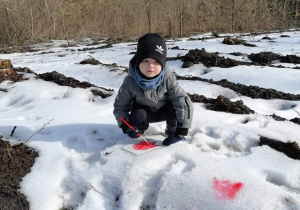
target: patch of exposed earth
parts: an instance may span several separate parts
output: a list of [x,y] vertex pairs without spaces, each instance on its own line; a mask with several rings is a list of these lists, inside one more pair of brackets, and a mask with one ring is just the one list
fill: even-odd
[[7,141],[2,140],[2,136],[0,136],[0,210],[29,210],[29,204],[26,198],[23,194],[19,192],[19,184],[22,180],[25,175],[30,172],[30,169],[34,163],[35,159],[38,155],[34,150],[21,143],[13,146]]
[[300,160],[300,149],[298,143],[294,141],[295,142],[285,142],[277,140],[264,137],[260,137],[260,139],[259,146],[266,145],[267,145],[276,150],[282,152],[288,156],[289,157],[296,160]]
[[225,112],[236,114],[250,114],[255,112],[249,108],[245,105],[244,104],[242,100],[239,100],[235,102],[230,101],[229,99],[221,95],[216,98],[218,99],[206,98],[205,96],[196,94],[188,94],[192,101],[192,102],[196,102],[203,103],[207,104],[206,107],[209,111],[210,110]]
[[[288,68],[281,65],[277,66],[271,64],[274,61],[279,61],[282,63],[287,63],[300,64],[300,57],[295,55],[287,55],[283,56],[279,54],[271,52],[267,52],[253,53],[247,56],[253,62],[246,62],[235,60],[236,59],[226,58],[217,54],[219,53],[211,53],[207,52],[203,47],[201,50],[197,49],[190,50],[187,54],[183,56],[171,57],[167,58],[168,61],[173,60],[181,60],[183,63],[181,68],[188,68],[196,64],[203,63],[207,68],[213,67],[228,68],[241,65],[245,65],[250,66],[250,65],[263,66],[269,66],[279,68]],[[237,56],[241,56],[246,57],[246,54],[236,53],[231,53],[231,55]],[[292,69],[300,69],[297,66]],[[180,49],[175,47],[171,49]]]
[[244,96],[246,96],[250,97],[254,99],[259,98],[269,100],[274,99],[278,99],[295,101],[299,101],[300,99],[300,94],[295,95],[295,94],[286,93],[284,92],[269,88],[263,88],[256,86],[249,85],[251,86],[249,86],[237,83],[229,82],[229,81],[225,79],[218,81],[210,80],[199,77],[193,76],[181,76],[176,74],[177,79],[182,80],[193,80],[205,82],[221,86],[225,88],[228,88]]
[[97,87],[97,86],[88,82],[81,82],[71,77],[67,77],[55,71],[51,72],[49,72],[41,74],[38,74],[37,77],[46,81],[54,82],[55,83],[62,86],[68,86],[74,88],[81,88],[85,89],[90,88],[95,88],[91,90],[92,93],[97,96],[101,96],[102,98],[106,98],[112,95],[113,90],[112,89],[108,89],[101,87]]

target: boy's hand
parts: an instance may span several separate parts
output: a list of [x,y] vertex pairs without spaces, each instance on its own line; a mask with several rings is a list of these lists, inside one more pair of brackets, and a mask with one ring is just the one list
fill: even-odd
[[139,131],[137,127],[133,126],[133,128],[136,130],[133,130],[129,128],[128,132],[127,130],[127,135],[131,138],[139,138],[141,134],[141,133],[140,129]]
[[132,126],[135,130],[130,129],[127,125],[123,124],[120,126],[122,129],[124,134],[126,134],[131,138],[139,138],[139,137],[143,132],[140,131],[137,127],[133,126]]

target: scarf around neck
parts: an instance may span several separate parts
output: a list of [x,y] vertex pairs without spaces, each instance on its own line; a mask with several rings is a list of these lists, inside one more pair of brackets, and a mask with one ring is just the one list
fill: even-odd
[[163,82],[164,78],[164,69],[162,69],[162,70],[156,77],[147,79],[145,77],[140,71],[138,66],[136,65],[134,68],[134,77],[135,81],[139,86],[140,87],[145,90],[149,90],[153,89],[157,87]]

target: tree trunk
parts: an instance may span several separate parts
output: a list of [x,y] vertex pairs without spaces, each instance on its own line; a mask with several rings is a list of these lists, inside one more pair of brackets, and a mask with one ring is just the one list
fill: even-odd
[[182,6],[183,0],[179,0],[179,23],[180,33],[180,37],[182,37],[183,33],[183,4]]
[[232,0],[231,16],[231,33],[234,33],[234,28],[235,14],[235,0]]

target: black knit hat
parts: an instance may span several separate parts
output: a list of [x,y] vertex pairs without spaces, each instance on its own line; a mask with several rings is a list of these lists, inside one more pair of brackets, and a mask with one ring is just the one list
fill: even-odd
[[137,50],[135,57],[136,64],[138,65],[146,58],[150,58],[154,59],[161,64],[162,68],[164,68],[165,67],[167,51],[166,45],[162,37],[157,33],[148,33],[138,39],[138,43]]

